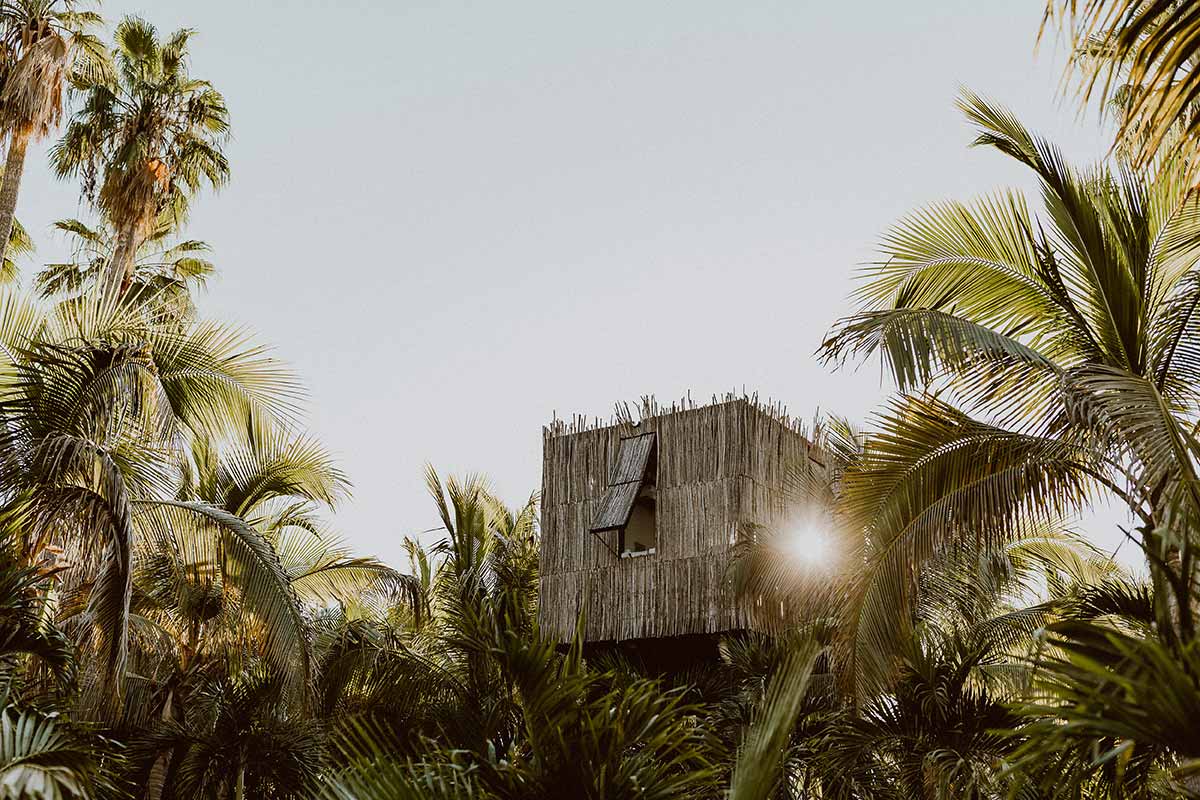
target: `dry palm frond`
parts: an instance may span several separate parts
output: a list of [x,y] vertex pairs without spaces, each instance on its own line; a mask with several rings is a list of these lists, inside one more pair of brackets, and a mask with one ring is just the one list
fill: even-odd
[[1081,75],[1079,93],[1084,103],[1092,99],[1116,108],[1120,125],[1118,140],[1138,165],[1150,165],[1155,158],[1185,157],[1195,167],[1200,130],[1197,100],[1200,94],[1200,6],[1177,0],[1049,0],[1042,25],[1057,24],[1066,27],[1073,50],[1070,66]]

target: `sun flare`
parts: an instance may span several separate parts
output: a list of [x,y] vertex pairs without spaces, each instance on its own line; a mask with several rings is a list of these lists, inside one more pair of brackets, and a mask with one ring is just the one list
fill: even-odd
[[808,567],[827,567],[831,565],[836,555],[830,532],[827,528],[814,524],[805,524],[797,527],[788,534],[787,543],[787,551],[792,558]]

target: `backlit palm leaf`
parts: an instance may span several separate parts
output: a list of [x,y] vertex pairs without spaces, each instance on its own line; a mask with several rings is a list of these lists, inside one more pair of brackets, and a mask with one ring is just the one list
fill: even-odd
[[1149,163],[1158,153],[1194,155],[1200,127],[1200,117],[1195,112],[1195,103],[1200,94],[1200,71],[1196,70],[1200,53],[1200,10],[1192,3],[1169,0],[1049,0],[1044,19],[1066,25],[1074,51],[1071,66],[1082,74],[1081,98],[1117,106],[1120,124],[1119,137],[1140,164]]
[[243,612],[262,630],[265,652],[275,668],[290,676],[298,687],[306,688],[311,674],[306,628],[290,577],[270,543],[242,519],[221,509],[203,503],[166,500],[146,500],[138,504],[160,511],[156,516],[176,536],[215,536],[217,562],[227,582],[240,592]]
[[887,683],[892,657],[906,637],[907,613],[916,601],[914,579],[925,562],[961,541],[977,542],[986,547],[998,547],[1041,522],[1053,522],[1078,512],[1093,491],[1077,451],[1053,439],[1015,433],[979,422],[932,398],[909,397],[897,402],[881,420],[882,432],[870,438],[859,466],[844,475],[841,502],[847,510],[847,524],[866,533],[866,563],[843,610],[846,668],[859,696],[869,696]]
[[[1185,543],[1176,567],[1166,565],[1200,521],[1195,512],[1192,428],[1199,410],[1193,376],[1200,367],[1195,318],[1197,295],[1194,268],[1200,256],[1200,211],[1179,164],[1165,160],[1144,174],[1121,168],[1076,169],[1050,144],[1030,133],[1010,112],[967,92],[959,105],[979,132],[976,144],[996,148],[1034,171],[1041,186],[1042,209],[1035,217],[1013,194],[971,206],[939,206],[902,222],[882,243],[886,259],[868,271],[861,312],[839,324],[823,349],[831,359],[880,352],[906,394],[883,416],[860,465],[843,479],[842,501],[850,526],[865,531],[868,561],[848,608],[847,634],[851,674],[868,680],[868,693],[881,687],[907,622],[894,610],[910,608],[927,559],[971,542],[992,550],[1036,524],[1071,517],[1101,492],[1113,493],[1139,518],[1141,537],[1165,597],[1190,585],[1193,556]],[[1072,565],[1063,563],[1051,569],[1056,576]],[[1178,533],[1155,533],[1166,524]],[[917,393],[936,390],[940,400]]]
[[394,597],[411,578],[400,573],[374,558],[354,557],[345,547],[324,537],[302,530],[285,534],[276,540],[275,545],[283,568],[289,577],[293,591],[303,600],[312,603],[328,603],[339,602],[349,605],[367,602],[374,596],[383,599]]
[[252,411],[259,410],[277,418],[290,421],[296,417],[301,389],[293,374],[263,347],[252,344],[247,332],[212,323],[199,322],[182,331],[150,329],[146,336],[166,398],[177,418],[198,433],[209,434],[231,433],[233,424],[241,424]]

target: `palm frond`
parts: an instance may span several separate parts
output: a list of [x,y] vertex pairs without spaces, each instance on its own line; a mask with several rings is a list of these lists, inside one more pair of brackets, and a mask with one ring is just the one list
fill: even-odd
[[1158,0],[1048,0],[1043,25],[1054,22],[1067,28],[1073,50],[1070,68],[1080,74],[1079,95],[1084,104],[1094,99],[1103,106],[1116,105],[1120,124],[1118,139],[1140,164],[1150,163],[1156,156],[1193,155],[1200,119],[1195,113],[1195,102],[1200,93],[1200,73],[1195,66],[1200,50],[1200,13],[1192,4]]
[[789,653],[771,680],[763,699],[760,712],[747,734],[734,766],[729,793],[730,800],[766,800],[773,795],[780,776],[780,755],[784,750],[800,713],[814,665],[821,649],[817,643],[811,640]]
[[166,510],[165,520],[177,534],[215,536],[220,566],[229,583],[238,588],[242,597],[242,609],[262,628],[265,651],[271,663],[305,690],[311,678],[310,656],[305,623],[290,577],[282,565],[277,554],[263,536],[238,517],[223,510],[203,503],[163,500],[138,501],[138,505]]
[[1200,758],[1200,742],[1188,720],[1200,712],[1200,695],[1196,688],[1196,675],[1200,673],[1195,645],[1177,649],[1151,638],[1138,638],[1092,622],[1063,621],[1050,627],[1051,655],[1043,660],[1035,682],[1036,699],[1024,708],[1024,713],[1033,720],[1020,731],[1025,740],[1013,764],[1045,791],[1076,791],[1098,785],[1118,797],[1127,792],[1145,792],[1158,777],[1171,784],[1169,796],[1193,796],[1184,781],[1194,775]]
[[302,394],[301,387],[291,373],[263,347],[251,344],[246,332],[212,323],[198,322],[183,332],[155,329],[150,330],[147,336],[165,395],[177,417],[198,433],[220,435],[237,431],[253,411],[288,422],[298,414],[298,401]]
[[93,755],[94,745],[68,730],[62,720],[27,711],[23,712],[10,707],[0,713],[0,786],[6,795],[15,798],[43,798],[50,800],[84,800],[97,796],[107,783]]
[[842,499],[849,527],[866,532],[865,564],[853,586],[844,613],[847,664],[860,696],[868,696],[886,683],[894,654],[907,635],[904,610],[911,609],[916,599],[914,579],[928,558],[957,543],[971,543],[980,550],[1003,545],[1027,529],[1036,532],[1038,523],[1053,522],[1078,512],[1094,493],[1079,451],[1057,440],[1008,431],[974,420],[934,398],[908,397],[896,402],[881,422],[882,432],[869,438],[861,463],[843,477]]

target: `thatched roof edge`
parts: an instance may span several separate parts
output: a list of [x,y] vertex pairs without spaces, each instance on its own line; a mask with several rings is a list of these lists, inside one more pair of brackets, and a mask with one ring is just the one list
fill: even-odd
[[623,425],[637,425],[648,420],[684,412],[730,403],[746,403],[759,412],[814,444],[819,444],[820,422],[809,424],[789,414],[786,405],[770,398],[761,399],[757,393],[747,393],[743,391],[711,396],[709,402],[696,402],[689,393],[684,397],[667,405],[661,404],[654,395],[644,395],[637,403],[619,402],[615,406],[613,415],[607,419],[575,414],[568,419],[560,418],[555,411],[551,422],[542,428],[545,439],[578,434]]

